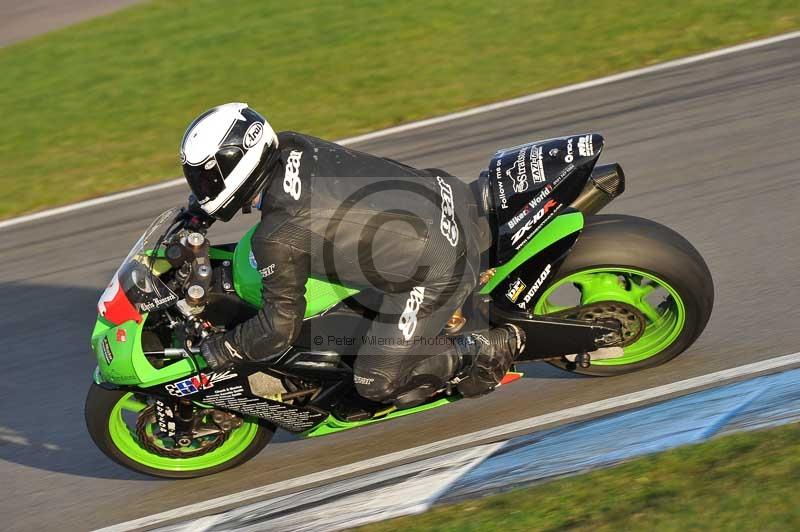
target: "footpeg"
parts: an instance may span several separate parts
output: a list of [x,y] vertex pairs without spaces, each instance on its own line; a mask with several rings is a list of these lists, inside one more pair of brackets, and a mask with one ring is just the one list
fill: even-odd
[[377,409],[385,408],[385,405],[367,400],[354,395],[350,395],[341,399],[337,405],[333,409],[332,413],[337,419],[348,422],[353,422],[364,421],[372,418]]
[[360,410],[356,411],[350,411],[344,416],[344,420],[348,422],[356,422],[368,420],[372,417],[372,413],[366,410]]
[[[624,349],[621,347],[608,347],[604,348],[601,348],[585,354],[590,357],[590,360],[604,360],[618,358],[622,357],[624,354]],[[576,363],[582,367],[589,367],[581,365],[578,361],[578,357],[581,355],[571,354],[563,357],[570,362]]]

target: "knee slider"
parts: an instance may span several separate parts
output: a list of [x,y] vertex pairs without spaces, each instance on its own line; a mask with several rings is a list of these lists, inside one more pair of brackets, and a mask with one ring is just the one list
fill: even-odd
[[354,381],[356,389],[360,396],[375,402],[387,402],[393,400],[396,392],[394,384],[384,377],[377,374],[371,373],[366,376],[354,375]]

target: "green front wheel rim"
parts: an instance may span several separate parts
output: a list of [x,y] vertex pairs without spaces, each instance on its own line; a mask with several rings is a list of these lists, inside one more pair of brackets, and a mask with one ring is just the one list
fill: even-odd
[[[635,269],[616,267],[607,267],[584,270],[573,273],[557,281],[544,292],[534,308],[534,314],[543,315],[567,309],[548,300],[561,287],[572,285],[580,294],[580,304],[585,305],[605,301],[618,301],[632,305],[645,316],[646,322],[644,333],[636,342],[624,348],[624,356],[617,358],[593,361],[592,366],[617,366],[638,363],[653,357],[665,351],[677,340],[684,328],[686,321],[686,312],[684,303],[678,292],[669,283],[653,274]],[[647,299],[657,289],[663,289],[667,296],[662,303],[656,306]]]
[[217,448],[200,456],[185,458],[171,458],[157,455],[148,451],[140,444],[135,429],[128,424],[123,416],[123,412],[139,413],[149,405],[135,397],[134,393],[128,393],[120,397],[110,412],[108,423],[111,440],[120,452],[133,461],[151,468],[166,471],[193,471],[211,468],[221,465],[244,453],[256,437],[259,427],[257,423],[245,420],[242,426],[233,430],[225,442]]

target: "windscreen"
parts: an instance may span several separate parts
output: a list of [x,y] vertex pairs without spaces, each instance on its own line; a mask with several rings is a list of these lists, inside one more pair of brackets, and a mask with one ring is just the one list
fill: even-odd
[[180,208],[176,207],[168,210],[156,217],[134,246],[113,276],[110,283],[98,301],[98,314],[116,325],[132,320],[140,322],[143,314],[177,303],[177,297],[158,277],[160,268],[164,266],[165,261],[158,258],[160,249],[163,250],[164,239],[176,228]]

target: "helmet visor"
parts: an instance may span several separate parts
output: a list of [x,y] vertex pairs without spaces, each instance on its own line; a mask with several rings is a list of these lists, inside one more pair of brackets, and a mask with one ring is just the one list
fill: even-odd
[[244,154],[243,150],[241,148],[233,146],[227,146],[222,148],[216,153],[215,158],[218,167],[222,175],[227,178],[231,174],[242,159]]
[[[184,163],[184,174],[191,189],[200,204],[205,203],[216,198],[225,188],[224,180],[220,172],[219,166],[214,158],[210,158],[207,163],[197,166],[192,166]],[[205,168],[212,163],[214,165],[207,169]]]

